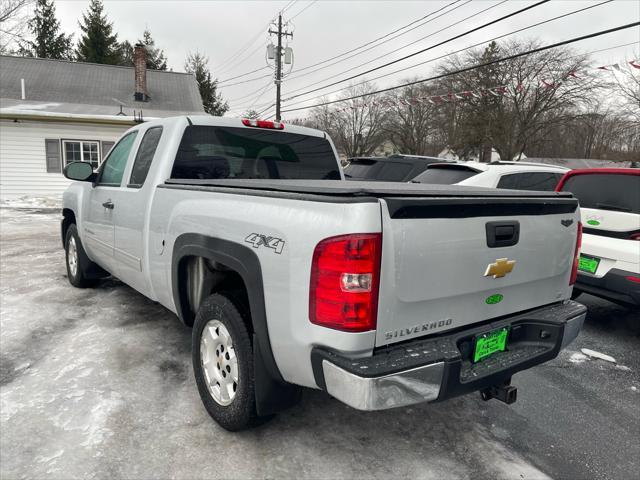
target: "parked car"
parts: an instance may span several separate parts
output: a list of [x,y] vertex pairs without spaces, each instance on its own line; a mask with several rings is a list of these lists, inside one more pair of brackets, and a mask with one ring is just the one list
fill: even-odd
[[520,162],[511,162],[495,161],[490,163],[470,162],[446,163],[436,163],[429,165],[426,171],[416,177],[412,181],[418,183],[470,185],[493,188],[548,191],[553,191],[562,177],[569,169],[558,166]]
[[348,159],[348,164],[344,170],[344,175],[347,180],[380,181],[407,182],[425,170],[431,164],[437,162],[444,162],[445,160],[440,158],[410,155],[402,155],[398,154],[385,157],[360,157]]
[[584,232],[581,255],[579,261],[577,282],[574,288],[574,295],[585,292],[622,304],[636,307],[640,306],[640,170],[628,168],[606,168],[573,170],[565,175],[558,186],[558,191],[570,191],[579,199]]
[[63,195],[62,236],[69,282],[76,287],[88,287],[108,272],[175,313],[188,326],[192,327],[192,358],[196,383],[207,412],[226,429],[239,430],[298,401],[301,386],[319,389],[360,410],[377,410],[448,398],[475,391],[511,404],[517,391],[510,383],[513,374],[556,357],[579,333],[587,309],[570,300],[580,234],[578,204],[570,193],[510,191],[456,186],[427,186],[402,183],[326,181],[340,177],[337,154],[325,132],[269,121],[184,116],[148,122],[132,127],[114,146],[96,174],[89,163],[69,163],[64,174],[75,181]]

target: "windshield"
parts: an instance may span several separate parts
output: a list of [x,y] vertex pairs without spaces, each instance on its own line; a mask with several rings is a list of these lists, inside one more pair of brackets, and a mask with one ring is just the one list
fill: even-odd
[[465,167],[454,167],[448,166],[446,167],[430,167],[424,172],[417,176],[413,181],[417,183],[438,184],[455,184],[477,174],[478,172],[472,169]]
[[571,192],[578,198],[581,207],[604,210],[610,210],[640,214],[640,175],[622,174],[601,174],[580,174],[569,177],[561,190]]
[[329,142],[324,138],[263,129],[205,126],[192,125],[185,129],[174,163],[171,178],[180,179],[218,179],[233,178],[256,179],[340,179],[337,160]]

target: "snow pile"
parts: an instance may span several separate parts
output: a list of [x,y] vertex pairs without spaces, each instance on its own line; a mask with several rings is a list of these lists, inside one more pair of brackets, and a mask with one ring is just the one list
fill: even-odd
[[45,208],[50,209],[58,209],[62,207],[62,199],[61,195],[56,195],[52,196],[38,196],[34,197],[30,196],[25,196],[14,198],[7,198],[0,201],[0,207],[4,208],[29,209],[41,209]]
[[582,347],[581,352],[588,357],[600,359],[611,363],[617,363],[615,359],[615,358],[603,353],[588,349]]

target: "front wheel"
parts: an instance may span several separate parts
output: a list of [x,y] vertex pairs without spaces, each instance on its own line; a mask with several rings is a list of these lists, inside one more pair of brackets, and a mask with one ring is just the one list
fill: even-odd
[[254,390],[255,392],[253,361],[253,351],[250,337],[242,314],[247,315],[245,308],[230,295],[213,294],[203,302],[197,312],[193,330],[192,343],[192,358],[195,377],[200,396],[206,409],[212,418],[224,428],[230,431],[238,431],[254,425],[257,419]]
[[88,277],[87,274],[91,269],[99,269],[99,267],[88,259],[79,237],[76,225],[72,223],[67,230],[65,240],[65,252],[67,275],[70,283],[77,288],[85,288],[93,286],[96,282],[95,278]]

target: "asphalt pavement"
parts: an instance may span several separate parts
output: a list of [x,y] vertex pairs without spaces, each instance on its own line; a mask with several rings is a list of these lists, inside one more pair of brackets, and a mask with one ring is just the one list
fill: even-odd
[[[579,300],[590,308],[586,323],[578,339],[555,360],[514,376],[512,383],[518,387],[519,401],[509,406],[494,400],[485,403],[475,393],[438,404],[427,404],[381,412],[357,412],[319,391],[306,390],[300,404],[256,429],[239,433],[227,433],[208,417],[198,397],[190,361],[190,332],[174,315],[115,279],[104,280],[96,289],[79,290],[68,285],[59,235],[59,215],[51,210],[1,208],[0,221],[0,478],[411,478],[512,479],[557,478],[638,479],[640,470],[640,347],[639,314],[584,294]],[[592,358],[580,352],[583,347],[613,356],[615,363]]]

